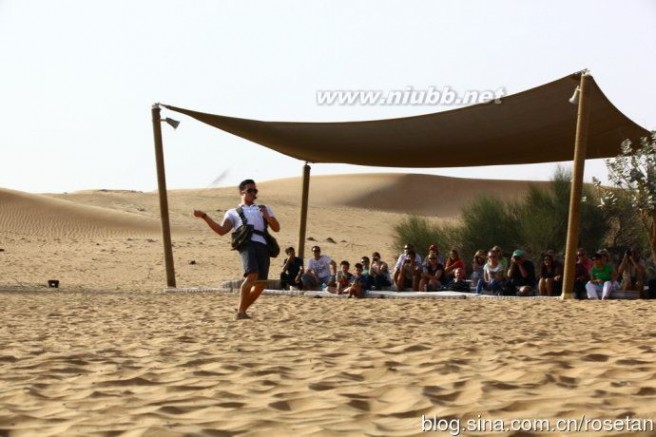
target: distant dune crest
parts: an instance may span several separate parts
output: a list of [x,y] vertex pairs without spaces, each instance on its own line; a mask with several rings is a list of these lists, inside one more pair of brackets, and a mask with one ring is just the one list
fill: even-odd
[[[26,235],[63,236],[84,238],[123,233],[130,234],[159,233],[159,213],[156,193],[146,193],[130,190],[88,190],[67,194],[31,194],[0,188],[0,224],[4,232]],[[440,218],[456,218],[465,206],[483,194],[511,199],[526,191],[530,184],[544,185],[549,182],[464,179],[449,177],[413,174],[393,174],[377,173],[322,176],[311,177],[310,194],[310,206],[329,208],[352,208],[383,212],[419,214]],[[231,188],[175,190],[170,192],[171,219],[174,224],[185,225],[187,212],[195,205],[207,204],[208,196],[229,209],[238,201],[238,194]],[[262,201],[295,205],[300,203],[301,178],[288,178],[276,180],[260,182]]]

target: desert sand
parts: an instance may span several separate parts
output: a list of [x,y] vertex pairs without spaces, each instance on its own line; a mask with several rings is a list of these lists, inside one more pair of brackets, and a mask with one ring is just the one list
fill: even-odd
[[[550,425],[553,435],[574,435],[562,427],[580,426],[580,435],[652,435],[656,397],[656,316],[650,301],[611,301],[603,302],[513,299],[460,300],[314,299],[304,297],[264,296],[252,307],[253,320],[234,321],[235,294],[220,292],[166,292],[157,193],[99,190],[62,194],[32,194],[0,189],[0,298],[3,302],[0,329],[0,435],[352,435],[407,436],[441,428],[432,435],[542,435]],[[513,197],[527,189],[528,182],[457,179],[429,176],[376,174],[317,177],[312,179],[308,236],[336,259],[354,259],[378,249],[389,262],[397,256],[391,227],[409,212],[418,212],[437,220],[456,220],[461,208],[481,192]],[[204,209],[217,219],[238,200],[235,188],[171,191],[169,196],[178,287],[215,287],[240,275],[238,259],[225,238],[219,238],[190,214],[193,208]],[[296,245],[299,209],[300,180],[296,178],[260,183],[260,201],[272,205],[283,227],[278,239],[282,245]],[[48,279],[60,279],[60,289],[47,289]]]

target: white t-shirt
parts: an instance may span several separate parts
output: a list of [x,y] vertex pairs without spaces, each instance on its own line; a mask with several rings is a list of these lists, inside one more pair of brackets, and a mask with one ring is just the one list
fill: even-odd
[[319,278],[323,279],[327,278],[331,276],[331,272],[330,268],[331,258],[326,255],[321,255],[318,260],[311,256],[308,262],[308,269],[314,270],[316,274]]
[[[252,204],[254,205],[239,205],[242,207],[246,220],[248,224],[254,226],[254,229],[264,232],[265,226],[265,222],[258,205]],[[224,216],[224,220],[229,219],[233,226],[233,230],[242,225],[242,221],[236,210],[238,208],[234,208],[227,211]],[[253,233],[250,241],[266,244],[266,241],[262,235]],[[265,206],[270,217],[274,217],[273,212],[269,206]]]
[[486,263],[483,268],[485,273],[486,271],[490,280],[498,280],[502,277],[502,273],[505,269],[501,263],[498,263],[497,266],[492,266],[488,263]]
[[[396,263],[395,265],[395,269],[399,269],[403,266],[405,259],[409,257],[408,256],[404,251],[398,258]],[[415,253],[415,265],[420,266],[422,265],[422,256],[417,253]]]

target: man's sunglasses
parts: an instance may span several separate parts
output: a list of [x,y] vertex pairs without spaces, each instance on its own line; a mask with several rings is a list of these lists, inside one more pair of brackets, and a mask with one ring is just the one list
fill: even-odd
[[250,189],[247,189],[243,192],[246,193],[252,194],[256,194],[258,193],[258,189],[252,188],[248,188]]

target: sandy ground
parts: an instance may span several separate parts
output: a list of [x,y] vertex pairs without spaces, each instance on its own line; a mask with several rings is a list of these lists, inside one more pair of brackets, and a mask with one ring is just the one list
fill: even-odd
[[[0,189],[0,315],[0,435],[375,435],[379,436],[420,435],[423,430],[443,428],[437,435],[545,435],[545,423],[513,423],[525,431],[512,431],[513,419],[547,420],[549,427],[581,425],[580,432],[553,432],[549,435],[656,435],[656,431],[628,433],[627,426],[648,428],[649,423],[624,422],[624,432],[594,431],[612,419],[656,420],[656,333],[656,316],[651,301],[574,302],[517,300],[352,300],[265,296],[253,306],[254,320],[234,321],[235,294],[166,292],[157,196],[153,193],[99,190],[65,194],[36,195]],[[478,181],[411,175],[362,175],[313,178],[308,236],[336,259],[354,259],[378,249],[389,262],[397,256],[391,228],[408,212],[418,211],[437,220],[455,219],[460,208],[473,198],[470,192],[514,196],[527,188],[524,182]],[[203,223],[189,215],[193,208],[202,208],[218,219],[237,202],[236,189],[172,191],[169,196],[178,287],[214,286],[239,276],[239,263],[227,240],[212,234]],[[272,205],[283,226],[279,239],[281,245],[297,244],[299,179],[260,183],[261,201]],[[60,290],[45,288],[48,278],[61,280]],[[429,192],[432,201],[407,193]],[[568,425],[558,419],[577,419]],[[505,432],[492,431],[503,424]]]
[[[654,312],[644,301],[580,302],[485,300],[348,300],[264,296],[253,308],[254,320],[234,322],[236,296],[213,293],[82,293],[26,292],[0,294],[4,306],[0,340],[1,387],[0,394],[0,428],[11,435],[348,435],[402,436],[422,434],[422,416],[459,420],[463,436],[468,420],[505,421],[508,427],[513,419],[548,419],[554,428],[558,419],[623,418],[627,416],[653,420],[656,395]],[[488,431],[479,435],[514,435]]]

